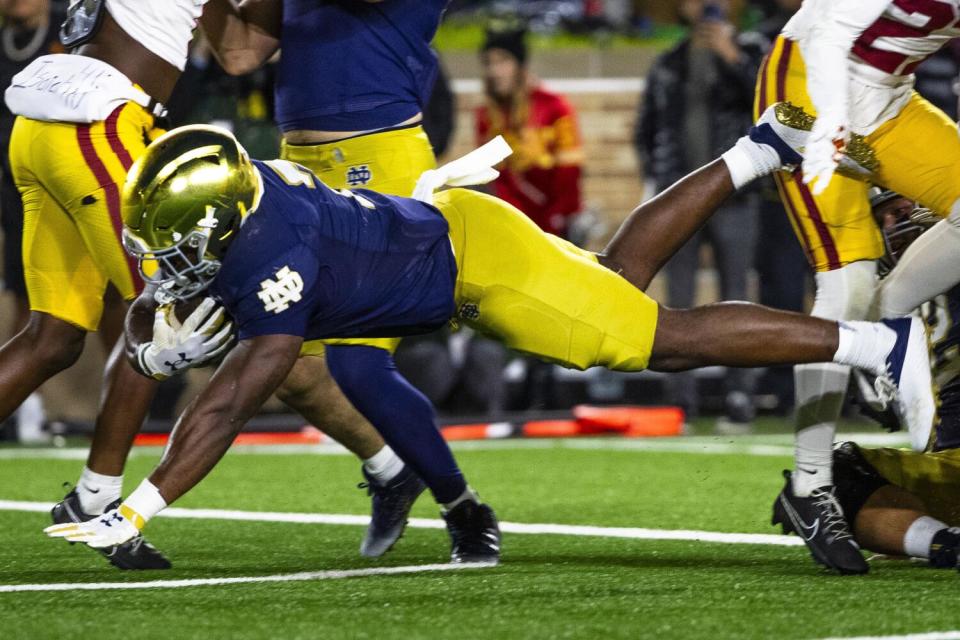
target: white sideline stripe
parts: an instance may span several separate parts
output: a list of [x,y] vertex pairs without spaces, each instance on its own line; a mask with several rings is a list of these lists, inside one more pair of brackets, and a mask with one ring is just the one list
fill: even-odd
[[148,581],[136,582],[65,583],[0,585],[0,593],[23,592],[116,590],[172,588],[259,583],[330,580],[372,576],[410,574],[426,572],[453,571],[492,567],[492,564],[430,564],[421,565],[307,572],[258,576]]
[[[557,535],[629,539],[686,541],[731,544],[749,544],[783,546],[803,546],[803,541],[796,537],[768,534],[730,533],[692,530],[679,530],[579,525],[541,524],[500,522],[501,531],[514,534]],[[172,507],[164,510],[159,517],[240,521],[335,525],[366,526],[370,517],[361,515],[269,512]],[[0,511],[47,512],[53,507],[53,503],[0,500]],[[445,529],[445,523],[438,519],[410,518],[408,526],[412,528],[429,529]]]
[[[792,435],[777,436],[690,436],[671,438],[650,438],[630,439],[608,438],[536,439],[518,439],[459,441],[450,443],[454,451],[483,451],[537,449],[566,449],[684,453],[714,455],[793,456]],[[353,455],[337,443],[316,444],[256,445],[231,447],[231,456],[242,455]],[[86,460],[89,448],[14,447],[0,448],[0,459]],[[851,440],[867,446],[906,447],[909,443],[903,434],[854,433],[839,433],[837,440]],[[130,457],[154,457],[160,454],[162,446],[138,446],[131,450]]]
[[899,635],[868,636],[848,637],[837,637],[825,638],[821,640],[960,640],[960,631],[945,631],[941,632],[933,632]]

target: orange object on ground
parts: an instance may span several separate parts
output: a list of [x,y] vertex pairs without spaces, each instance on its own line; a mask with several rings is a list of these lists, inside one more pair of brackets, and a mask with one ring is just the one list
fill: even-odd
[[582,405],[574,408],[573,413],[581,429],[580,435],[595,435],[617,433],[627,437],[661,437],[682,435],[685,413],[678,407],[597,407]]
[[543,438],[554,438],[575,437],[581,435],[579,426],[577,422],[572,420],[546,420],[544,421],[532,421],[527,423],[523,426],[522,431],[524,437]]

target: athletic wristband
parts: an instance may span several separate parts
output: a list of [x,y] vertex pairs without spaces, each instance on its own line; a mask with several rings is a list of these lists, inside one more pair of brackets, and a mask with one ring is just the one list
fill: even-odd
[[158,488],[145,478],[137,488],[120,506],[119,510],[122,515],[133,523],[138,529],[142,529],[148,521],[168,505],[160,494]]

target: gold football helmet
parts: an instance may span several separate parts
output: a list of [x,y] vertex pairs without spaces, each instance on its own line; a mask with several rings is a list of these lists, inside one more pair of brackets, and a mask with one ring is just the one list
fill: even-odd
[[228,130],[205,125],[192,125],[174,129],[154,141],[134,164],[127,176],[123,191],[124,247],[138,259],[144,278],[159,285],[161,292],[175,299],[186,299],[206,289],[219,271],[224,253],[246,216],[255,208],[260,190],[258,175],[245,150]]

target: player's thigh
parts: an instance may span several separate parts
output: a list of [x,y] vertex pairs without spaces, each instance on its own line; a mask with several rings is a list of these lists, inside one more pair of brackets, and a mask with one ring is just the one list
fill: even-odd
[[827,271],[837,269],[854,262],[879,258],[884,252],[883,239],[869,207],[868,187],[865,183],[839,175],[834,175],[828,187],[822,194],[814,195],[809,187],[804,184],[799,173],[778,172],[774,177],[787,215],[812,268],[816,271]]
[[327,185],[334,189],[349,188],[364,188],[390,195],[410,196],[421,174],[437,165],[430,143],[422,127],[417,126],[354,137],[341,141],[318,145],[292,145],[284,143],[281,150],[281,158],[304,165],[312,171]]
[[922,204],[941,216],[949,215],[954,205],[960,198],[960,137],[956,123],[951,120],[939,109],[915,93],[898,116],[880,127],[866,139],[876,152],[880,167],[877,182]]
[[960,492],[960,450],[949,450],[933,453],[924,453],[901,449],[884,448],[876,449],[862,448],[861,451],[870,464],[886,479],[919,497],[934,516],[954,526],[960,526],[960,502],[956,499]]
[[106,121],[77,127],[77,148],[82,161],[70,177],[70,182],[62,187],[67,208],[74,218],[88,248],[103,272],[125,300],[133,299],[143,287],[136,261],[124,251],[122,243],[122,224],[121,195],[126,176],[134,160],[142,154],[153,124],[153,118],[138,105],[129,103],[114,111]]
[[23,255],[24,277],[31,310],[46,313],[88,331],[96,331],[102,312],[106,278],[89,252],[76,226],[69,215],[39,183],[22,184],[24,209]]
[[657,319],[657,304],[623,278],[598,264],[594,256],[545,234],[521,212],[499,199],[467,190],[451,190],[437,196],[437,205],[451,226],[451,235],[459,269],[456,294],[459,319],[504,343],[507,347],[578,369],[599,365],[625,370],[643,370],[649,361]]
[[816,113],[807,92],[806,73],[805,65],[796,43],[781,36],[775,42],[769,54],[765,57],[760,69],[756,83],[754,107],[754,118],[757,119],[771,104],[787,101],[802,108],[809,113]]

